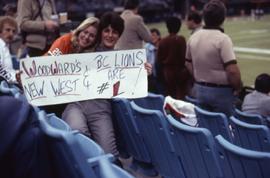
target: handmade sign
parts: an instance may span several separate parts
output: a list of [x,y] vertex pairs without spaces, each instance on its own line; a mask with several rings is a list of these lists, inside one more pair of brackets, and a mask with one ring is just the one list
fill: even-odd
[[91,53],[73,54],[57,56],[47,56],[27,58],[21,60],[20,63],[21,79],[24,92],[29,102],[34,105],[38,106],[58,104],[91,99],[101,98],[108,99],[114,97],[135,98],[147,96],[147,72],[143,65],[146,61],[145,49],[137,49],[135,50],[127,50]]

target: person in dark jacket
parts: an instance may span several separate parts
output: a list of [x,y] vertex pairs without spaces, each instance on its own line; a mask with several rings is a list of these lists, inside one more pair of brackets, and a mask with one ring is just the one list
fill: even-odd
[[0,143],[1,141],[0,150],[0,165],[1,169],[0,173],[0,177],[9,178],[54,178],[53,173],[50,162],[47,147],[44,138],[37,125],[37,121],[35,113],[33,109],[29,104],[14,98],[13,96],[0,95]]
[[169,95],[176,99],[184,99],[184,97],[188,91],[188,81],[190,76],[188,71],[185,66],[186,39],[181,35],[177,35],[181,27],[181,20],[176,17],[170,17],[166,20],[166,24],[169,34],[169,35],[162,39],[159,43],[157,54],[157,76],[158,80],[162,83],[165,90],[164,95]]

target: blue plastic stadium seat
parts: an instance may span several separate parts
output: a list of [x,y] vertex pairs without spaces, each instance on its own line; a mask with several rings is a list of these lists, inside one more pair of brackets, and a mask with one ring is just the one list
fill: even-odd
[[261,115],[255,114],[250,114],[240,111],[242,110],[236,109],[235,110],[235,117],[240,120],[244,122],[251,123],[249,124],[265,125],[265,121],[263,117]]
[[152,165],[152,160],[151,160],[149,151],[146,146],[145,140],[144,140],[140,131],[138,128],[137,122],[134,118],[132,110],[130,106],[130,101],[126,99],[122,98],[116,98],[112,100],[113,114],[120,132],[120,137],[119,139],[125,147],[125,148],[129,155],[133,156],[133,168],[135,169],[139,169],[142,173],[150,176],[155,175],[157,174]]
[[146,162],[151,162],[151,161],[148,150],[146,149],[144,140],[143,140],[136,121],[135,121],[133,117],[133,113],[130,107],[130,103],[129,100],[122,98],[116,98],[118,99],[113,99],[113,109],[114,115],[120,128],[121,134],[124,138],[123,138],[126,143],[126,144],[128,151],[135,159]]
[[40,128],[46,137],[47,143],[48,143],[52,153],[52,157],[54,165],[52,165],[57,173],[58,177],[81,178],[111,178],[115,177],[120,178],[134,178],[130,174],[115,165],[111,162],[113,159],[113,154],[105,154],[101,147],[91,139],[76,131],[65,130],[52,127],[48,122],[47,116],[44,111],[37,110],[38,114],[38,119],[40,124]]
[[233,135],[234,143],[235,144],[244,148],[259,151],[266,151],[270,152],[270,133],[269,129],[265,125],[261,125],[249,124],[240,120],[239,120],[233,116],[231,116],[229,121],[231,126]]
[[19,92],[18,88],[13,87],[5,81],[1,81],[0,86],[0,91],[3,93],[14,96],[16,98],[18,97],[20,93]]
[[195,98],[190,97],[192,96],[186,95],[185,98],[186,101],[191,103],[195,105],[199,104],[198,103],[198,100]]
[[175,149],[171,140],[169,131],[168,126],[168,122],[165,116],[161,111],[157,110],[151,110],[142,108],[137,105],[132,101],[131,104],[132,110],[133,108],[134,118],[138,125],[138,127],[142,135],[144,140],[147,147],[150,151],[150,155],[153,161],[154,166],[163,177],[177,178],[186,177],[184,172],[183,167],[184,162],[175,155]]
[[70,126],[63,120],[57,117],[54,113],[49,113],[51,114],[47,114],[47,120],[50,125],[56,128],[63,130],[70,131],[72,130]]
[[88,162],[91,167],[94,167],[95,170],[97,175],[98,175],[98,178],[135,178],[127,172],[121,168],[112,163],[104,156],[97,156],[99,157],[95,157],[88,159]]
[[58,129],[54,128],[47,123],[46,119],[46,115],[44,111],[40,111],[38,114],[39,118],[40,127],[43,132],[47,138],[48,144],[52,153],[52,156],[54,160],[54,165],[53,165],[57,172],[57,177],[62,178],[66,177],[75,178],[81,178],[96,177],[94,171],[88,166],[87,161],[82,154],[78,154],[79,147],[73,134],[73,132],[65,131]]
[[206,128],[210,130],[213,136],[219,135],[219,134],[223,136],[223,137],[231,142],[233,141],[230,129],[229,128],[228,120],[225,114],[221,113],[207,111],[197,106],[195,108],[196,115],[198,119],[199,127],[201,127]]
[[19,87],[14,84],[10,84],[5,81],[1,81],[0,86],[0,92],[1,92],[7,95],[11,95],[15,97],[15,98],[25,102],[28,103],[27,99],[23,92]]
[[183,162],[183,167],[188,178],[215,178],[223,176],[218,160],[216,153],[214,138],[208,129],[202,128],[192,127],[181,123],[173,118],[168,116],[169,125],[171,137],[174,145],[176,154]]
[[86,136],[80,133],[79,133],[74,134],[74,135],[80,147],[80,152],[87,158],[91,158],[101,156],[107,157],[105,158],[111,161],[114,161],[115,159],[113,155],[109,153],[107,154],[105,154],[104,150],[94,141]]
[[66,177],[73,178],[99,178],[99,174],[94,165],[95,164],[89,164],[89,159],[101,156],[106,157],[107,160],[112,156],[109,154],[104,154],[100,147],[89,139],[80,134],[78,131],[72,131],[62,130],[52,127],[48,122],[46,117],[48,117],[44,111],[38,111],[38,116],[40,128],[46,137],[47,143],[49,146],[52,158],[54,161],[52,166],[54,167],[57,174],[57,177],[62,178]]
[[220,135],[216,136],[216,143],[218,156],[219,160],[224,176],[224,178],[266,178],[270,177],[270,171],[269,167],[270,163],[270,153],[268,152],[261,152],[249,150],[242,148],[232,144],[226,140]]
[[165,99],[163,95],[160,95],[152,93],[148,93],[148,96],[147,97],[134,99],[133,100],[137,105],[143,108],[150,109],[154,109],[159,110],[163,112],[163,108],[164,102]]

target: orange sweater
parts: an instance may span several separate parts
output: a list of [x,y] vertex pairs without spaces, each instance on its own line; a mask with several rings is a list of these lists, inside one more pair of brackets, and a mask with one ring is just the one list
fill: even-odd
[[67,33],[69,34],[66,34],[62,36],[55,40],[51,47],[50,48],[46,55],[59,56],[57,55],[69,54],[74,52],[74,49],[71,41],[72,33]]

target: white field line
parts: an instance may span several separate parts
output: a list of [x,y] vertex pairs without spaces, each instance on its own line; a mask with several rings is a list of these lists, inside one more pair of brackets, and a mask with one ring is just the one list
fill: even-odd
[[239,53],[237,54],[236,55],[237,60],[239,58],[240,58],[244,60],[249,60],[264,61],[270,61],[270,57],[264,56],[253,54]]
[[265,54],[270,55],[270,50],[268,49],[251,48],[239,47],[234,47],[234,51],[237,52],[249,53],[258,54]]
[[244,40],[242,39],[247,40],[261,38],[263,39],[269,36],[268,33],[270,32],[266,33],[249,33],[241,31],[241,32],[234,34],[233,39],[233,41],[240,40]]

